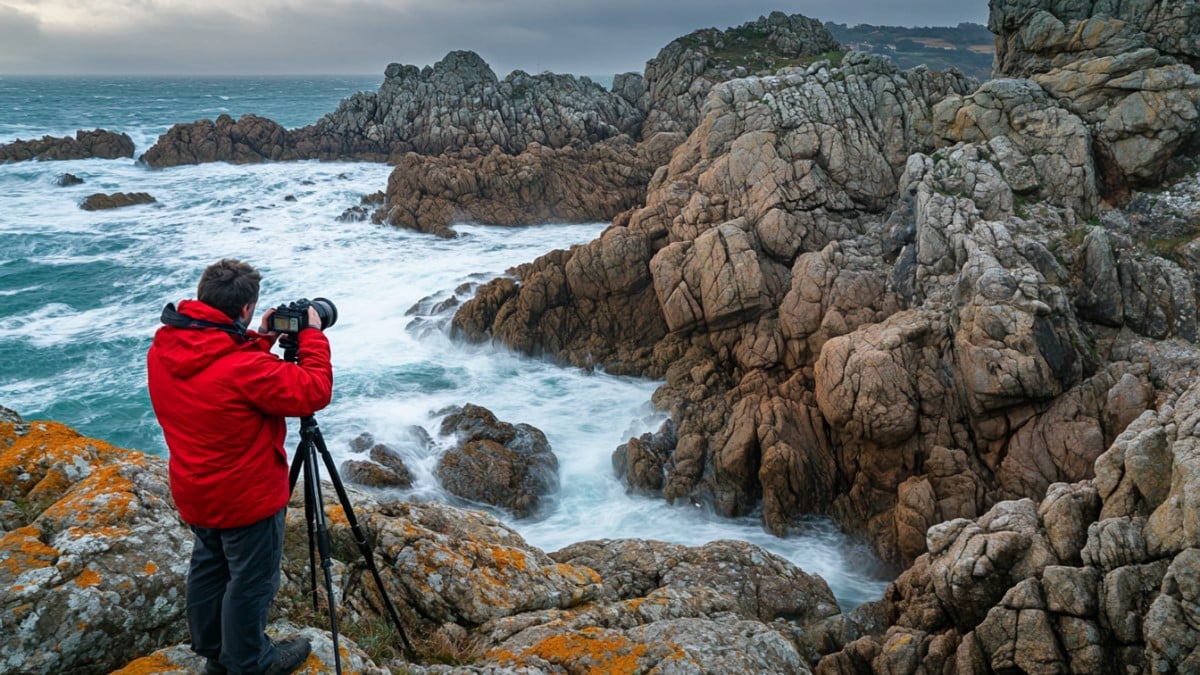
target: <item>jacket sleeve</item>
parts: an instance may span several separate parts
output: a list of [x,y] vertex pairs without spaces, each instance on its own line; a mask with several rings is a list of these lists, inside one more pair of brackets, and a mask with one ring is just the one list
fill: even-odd
[[332,372],[329,343],[325,335],[315,328],[303,330],[298,336],[300,344],[297,353],[297,363],[292,363],[276,358],[268,352],[260,354],[260,360],[251,373],[247,373],[238,378],[244,394],[253,406],[265,414],[283,417],[300,417],[310,415],[323,408],[330,402],[332,394]]

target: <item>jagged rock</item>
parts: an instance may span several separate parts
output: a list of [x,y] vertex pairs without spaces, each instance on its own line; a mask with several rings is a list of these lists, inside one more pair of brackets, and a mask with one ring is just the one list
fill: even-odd
[[130,193],[119,192],[111,194],[99,193],[89,195],[79,207],[84,210],[92,211],[126,207],[139,204],[154,203],[158,200],[151,195],[143,192],[136,192]]
[[436,474],[443,487],[451,493],[470,500],[504,507],[518,517],[535,516],[548,498],[558,490],[558,461],[541,431],[527,424],[514,425],[499,421],[488,409],[468,404],[461,408],[453,407],[443,420],[441,430],[442,435],[455,435],[458,444],[443,455],[437,465]]
[[647,433],[637,438],[632,438],[613,452],[612,460],[616,477],[625,480],[632,490],[654,494],[661,493],[666,473],[666,465],[671,451],[677,443],[674,423],[668,419],[655,434]]
[[102,129],[88,130],[78,130],[74,138],[46,136],[38,140],[23,141],[19,140],[6,144],[0,144],[0,162],[35,160],[70,160],[94,158],[111,159],[134,156],[134,145],[130,137],[123,133],[119,134]]
[[5,414],[0,421],[0,502],[18,505],[0,540],[0,645],[0,672],[106,672],[124,665],[130,657],[185,638],[183,593],[192,533],[179,519],[169,492],[166,460],[122,449],[80,435],[55,422],[23,423],[18,416]]
[[[934,649],[934,635],[950,635],[960,642],[950,662],[974,672],[1018,669],[1024,672],[1186,672],[1199,662],[1200,624],[1191,618],[1196,595],[1194,569],[1200,557],[1200,537],[1182,513],[1192,513],[1200,477],[1194,470],[1195,420],[1200,419],[1200,386],[1194,385],[1137,418],[1096,462],[1096,479],[1052,486],[1036,512],[1031,501],[1002,502],[976,522],[956,519],[929,529],[929,551],[894,583],[884,600],[894,625],[882,636],[868,636],[823,660],[816,672],[917,672],[941,669],[948,661]],[[909,650],[891,649],[902,636],[908,636]]]
[[56,178],[56,185],[63,187],[67,187],[84,183],[83,179],[81,179],[73,174],[69,173],[65,173]]

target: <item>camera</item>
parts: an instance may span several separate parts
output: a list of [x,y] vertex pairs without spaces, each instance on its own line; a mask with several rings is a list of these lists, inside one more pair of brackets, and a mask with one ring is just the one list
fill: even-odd
[[310,306],[315,309],[321,320],[321,330],[336,324],[337,312],[335,305],[329,299],[317,297],[312,300],[302,299],[283,305],[278,306],[271,315],[269,323],[269,330],[273,332],[295,335],[308,326],[308,310]]

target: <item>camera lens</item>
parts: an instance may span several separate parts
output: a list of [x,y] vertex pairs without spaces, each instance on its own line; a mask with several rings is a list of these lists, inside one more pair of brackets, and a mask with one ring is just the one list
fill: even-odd
[[310,304],[316,311],[322,322],[322,330],[326,329],[334,325],[337,319],[337,311],[336,307],[332,301],[326,298],[317,297],[313,299]]

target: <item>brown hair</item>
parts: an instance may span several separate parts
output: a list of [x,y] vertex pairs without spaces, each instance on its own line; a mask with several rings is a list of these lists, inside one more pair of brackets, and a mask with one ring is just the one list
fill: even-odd
[[224,259],[207,267],[204,271],[198,284],[197,295],[199,300],[220,310],[233,319],[237,319],[245,305],[255,303],[258,298],[261,275],[250,265],[235,259]]

